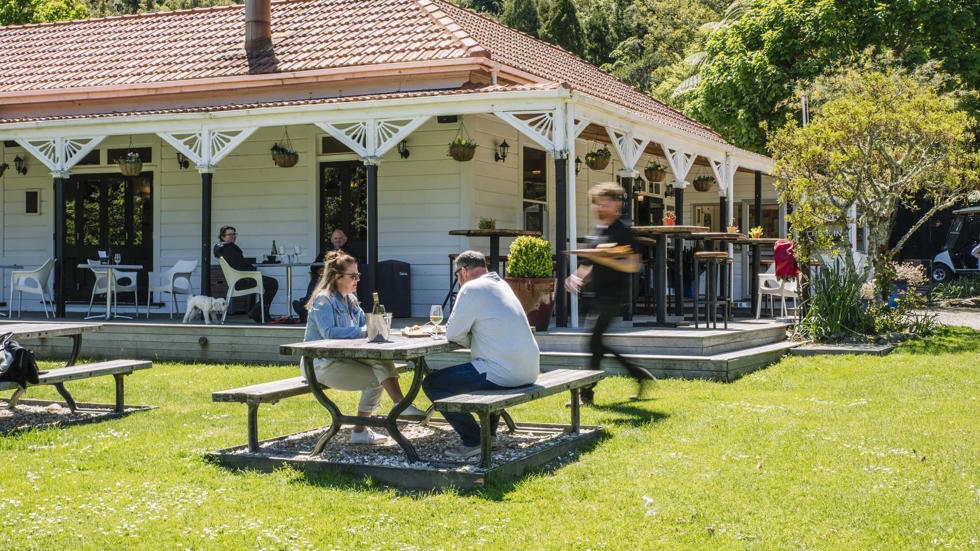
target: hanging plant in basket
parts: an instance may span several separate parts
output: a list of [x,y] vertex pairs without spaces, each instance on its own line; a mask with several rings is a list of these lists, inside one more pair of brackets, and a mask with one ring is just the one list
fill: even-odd
[[138,176],[142,171],[143,164],[138,153],[131,150],[124,157],[117,159],[117,163],[120,169],[120,172],[125,176]]
[[468,138],[458,135],[450,143],[448,153],[454,160],[462,162],[469,161],[473,159],[477,145],[475,142]]
[[611,151],[606,147],[604,146],[589,152],[585,156],[585,162],[588,167],[593,170],[602,170],[607,167],[611,158]]
[[700,192],[706,192],[710,190],[713,183],[714,183],[714,177],[703,175],[705,176],[699,176],[693,180],[692,184],[695,189]]
[[286,168],[295,166],[298,162],[299,156],[294,148],[288,135],[288,131],[284,131],[284,138],[279,142],[275,143],[271,149],[272,157],[277,166]]
[[645,167],[644,174],[649,182],[661,182],[666,179],[666,167],[658,162],[657,161],[653,161]]

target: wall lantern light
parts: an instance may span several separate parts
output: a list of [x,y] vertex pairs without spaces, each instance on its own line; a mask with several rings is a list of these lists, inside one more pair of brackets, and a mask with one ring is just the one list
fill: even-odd
[[505,161],[507,157],[510,145],[504,140],[495,147],[494,159],[498,162]]
[[577,175],[580,173],[583,162],[581,158],[577,156],[574,161],[575,169],[575,174]]
[[177,152],[176,157],[178,165],[181,169],[187,169],[190,163],[186,156],[179,152]]
[[28,171],[26,164],[26,159],[19,157],[21,156],[16,156],[14,160],[15,169],[18,173],[22,175],[26,175]]
[[406,159],[410,156],[410,152],[408,148],[406,139],[399,142],[397,150],[402,159]]

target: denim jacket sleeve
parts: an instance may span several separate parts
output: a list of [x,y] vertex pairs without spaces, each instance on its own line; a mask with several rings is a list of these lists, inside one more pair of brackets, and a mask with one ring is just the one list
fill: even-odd
[[317,297],[309,314],[304,340],[337,339],[353,339],[365,337],[364,327],[366,323],[364,312],[359,306],[350,303],[344,298],[336,295],[330,296],[322,294]]

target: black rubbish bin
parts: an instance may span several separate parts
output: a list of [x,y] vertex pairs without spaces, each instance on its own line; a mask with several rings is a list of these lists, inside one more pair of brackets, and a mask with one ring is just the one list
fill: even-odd
[[378,263],[377,271],[379,300],[385,306],[386,312],[392,313],[393,317],[398,318],[411,317],[411,287],[410,264],[397,260],[386,260]]

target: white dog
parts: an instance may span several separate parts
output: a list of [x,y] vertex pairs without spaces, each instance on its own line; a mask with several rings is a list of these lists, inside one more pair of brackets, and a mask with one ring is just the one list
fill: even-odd
[[195,295],[188,298],[187,303],[187,309],[182,322],[186,324],[196,317],[198,311],[203,316],[205,324],[211,324],[213,321],[220,324],[222,316],[227,309],[226,300],[223,298],[214,298],[207,296],[199,295]]

